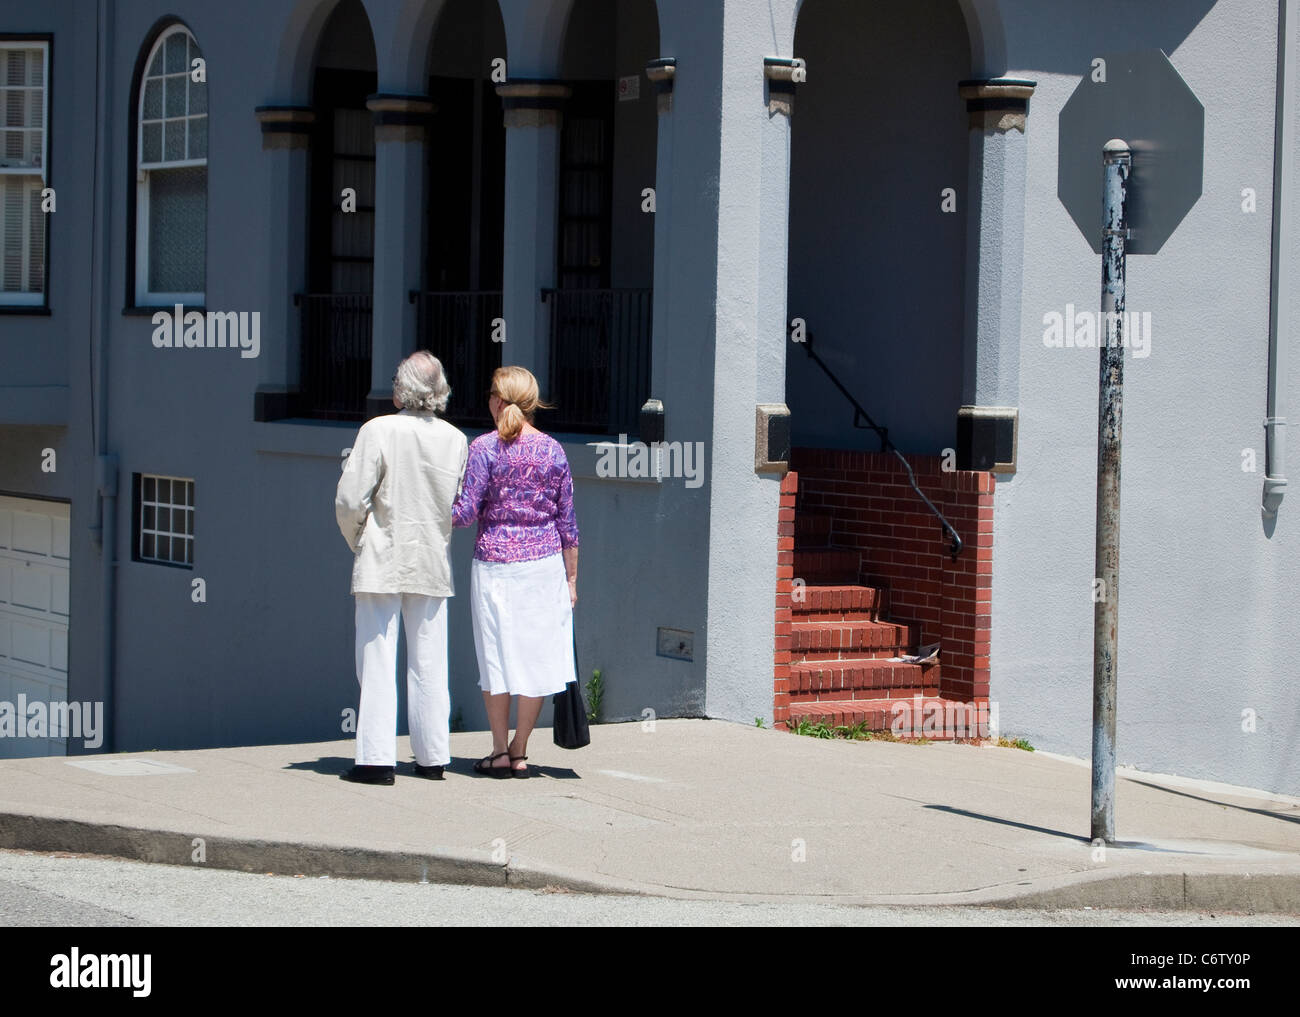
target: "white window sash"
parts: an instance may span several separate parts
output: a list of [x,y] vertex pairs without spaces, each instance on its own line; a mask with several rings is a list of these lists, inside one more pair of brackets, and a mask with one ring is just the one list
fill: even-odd
[[[49,75],[50,45],[48,41],[24,40],[0,40],[0,50],[39,51],[42,56],[41,86],[7,86],[0,84],[0,95],[12,89],[37,90],[41,93],[41,121],[39,125],[27,124],[18,129],[40,135],[40,165],[0,166],[0,175],[6,178],[5,189],[25,178],[38,180],[42,190],[46,185],[49,159],[48,121],[50,85]],[[38,211],[32,213],[25,187],[17,233],[24,281],[28,281],[32,270],[31,229],[31,215],[38,214],[42,217],[43,243],[41,286],[37,291],[4,290],[3,270],[0,270],[0,306],[41,306],[45,304],[49,269],[48,258],[48,216]],[[4,233],[0,231],[0,257],[6,260],[11,251],[4,247]]]
[[205,157],[200,159],[191,159],[166,162],[161,162],[143,163],[139,164],[139,170],[146,171],[160,169],[168,169],[198,167],[207,167],[208,161]]
[[[140,82],[136,116],[136,153],[137,165],[142,168],[172,168],[206,165],[207,159],[162,160],[150,162],[144,162],[144,124],[163,123],[170,120],[208,119],[209,112],[193,114],[188,109],[188,84],[186,110],[183,115],[170,117],[165,115],[165,107],[161,117],[146,118],[144,105],[147,84],[151,79],[149,69],[156,55],[162,53],[164,64],[163,74],[156,78],[178,76],[180,72],[167,73],[165,66],[165,47],[167,39],[174,35],[183,35],[189,41],[197,42],[184,26],[176,25],[163,32],[158,38],[149,53],[144,64],[145,70]],[[187,64],[185,75],[189,75],[191,69]]]
[[148,172],[140,172],[138,176],[137,192],[136,253],[136,296],[137,306],[162,306],[170,309],[176,304],[191,307],[203,306],[205,302],[205,293],[201,291],[189,292],[155,292],[148,288],[149,280],[148,271],[150,188]]
[[[41,139],[41,166],[0,167],[0,174],[13,175],[40,175],[43,184],[48,182],[47,171],[49,150],[48,121],[50,82],[49,78],[50,44],[45,41],[0,40],[0,50],[39,50],[42,54],[42,85],[38,87],[42,94],[42,121],[39,128]],[[8,91],[12,86],[0,85],[0,92]],[[18,86],[27,90],[38,86]],[[25,129],[36,130],[30,127]]]
[[[34,216],[39,216],[43,247],[48,245],[48,217],[38,209],[31,208],[31,187],[23,185],[22,181],[29,180],[37,182],[37,191],[43,182],[36,173],[29,173],[23,178],[10,178],[0,185],[0,246],[4,246],[0,254],[6,262],[11,252],[4,239],[12,230],[17,233],[22,282],[30,284],[33,271],[33,253],[31,245],[31,231]],[[48,271],[48,260],[43,248],[40,288],[34,291],[4,289],[4,265],[0,262],[0,306],[42,306],[45,301],[45,284]],[[19,189],[20,203],[16,224],[8,222],[7,191],[16,185]]]

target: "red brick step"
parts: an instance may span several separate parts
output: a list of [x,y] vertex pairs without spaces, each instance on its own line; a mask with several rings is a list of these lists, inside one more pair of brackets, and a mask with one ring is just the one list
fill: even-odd
[[875,620],[818,620],[796,620],[792,625],[791,652],[805,660],[822,660],[840,658],[905,656],[906,649],[912,645],[913,634],[910,626]]
[[926,738],[930,740],[967,741],[988,737],[987,700],[979,701],[973,711],[965,704],[932,695],[873,700],[833,700],[817,702],[792,702],[789,708],[789,725],[794,726],[802,719],[831,726],[852,726],[865,721],[867,730],[875,732],[892,732],[902,739]]
[[893,662],[883,658],[845,659],[802,661],[791,664],[788,691],[791,702],[824,699],[860,700],[885,698],[917,692],[927,695],[938,695],[941,670],[939,663],[913,664]]
[[808,583],[791,596],[792,613],[803,620],[848,621],[874,621],[878,619],[882,598],[880,589],[852,584],[816,584]]

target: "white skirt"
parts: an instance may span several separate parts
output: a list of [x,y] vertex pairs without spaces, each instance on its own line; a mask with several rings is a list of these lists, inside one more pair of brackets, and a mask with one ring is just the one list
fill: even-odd
[[555,554],[542,559],[520,562],[489,562],[473,559],[471,571],[470,595],[481,690],[490,693],[541,697],[564,691],[568,682],[576,680],[573,644],[572,608],[562,554]]

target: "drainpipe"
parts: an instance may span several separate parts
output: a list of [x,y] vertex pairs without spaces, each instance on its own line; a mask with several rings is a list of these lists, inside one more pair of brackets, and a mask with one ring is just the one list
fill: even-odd
[[117,525],[118,457],[108,452],[108,347],[104,333],[110,313],[108,279],[110,261],[111,159],[111,73],[113,0],[98,0],[96,100],[97,120],[95,141],[91,267],[90,325],[92,353],[98,368],[92,381],[94,400],[92,426],[95,436],[95,482],[99,500],[99,522],[92,530],[101,553],[100,648],[101,693],[105,707],[105,728],[101,751],[113,752],[117,728],[114,661],[115,651],[115,554]]
[[1292,329],[1292,316],[1287,283],[1295,269],[1290,245],[1293,222],[1293,198],[1296,185],[1293,123],[1296,112],[1294,97],[1294,78],[1296,73],[1297,31],[1300,27],[1300,0],[1279,0],[1277,76],[1275,111],[1275,139],[1267,400],[1265,472],[1261,507],[1266,518],[1275,518],[1287,486],[1285,475],[1285,420],[1283,404],[1286,380],[1287,345]]

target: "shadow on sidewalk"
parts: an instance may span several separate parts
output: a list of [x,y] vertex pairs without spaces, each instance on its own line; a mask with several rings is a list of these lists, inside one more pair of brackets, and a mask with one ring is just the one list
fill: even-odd
[[[348,770],[355,761],[352,757],[323,756],[313,760],[305,760],[287,764],[284,769],[310,771],[324,775],[337,776]],[[548,766],[530,764],[531,776],[565,780],[582,779],[580,774],[572,768]],[[480,779],[492,779],[473,773],[474,759],[453,757],[451,761],[445,768],[445,773]],[[414,761],[398,761],[396,768],[396,776],[414,776]]]
[[306,760],[287,764],[283,769],[296,770],[306,770],[326,775],[338,775],[343,773],[351,767],[355,761],[352,757],[328,756],[323,756],[313,760]]
[[1088,837],[1071,834],[1066,832],[1019,822],[985,814],[978,813],[950,806],[929,804],[923,807],[929,809],[1031,831],[1088,844],[1092,843]]
[[1163,792],[1242,811],[1281,820],[1292,823],[1300,823],[1300,815],[1287,815],[1263,808],[1254,808],[1192,794],[1156,784],[1130,778],[1125,778],[1132,783]]

